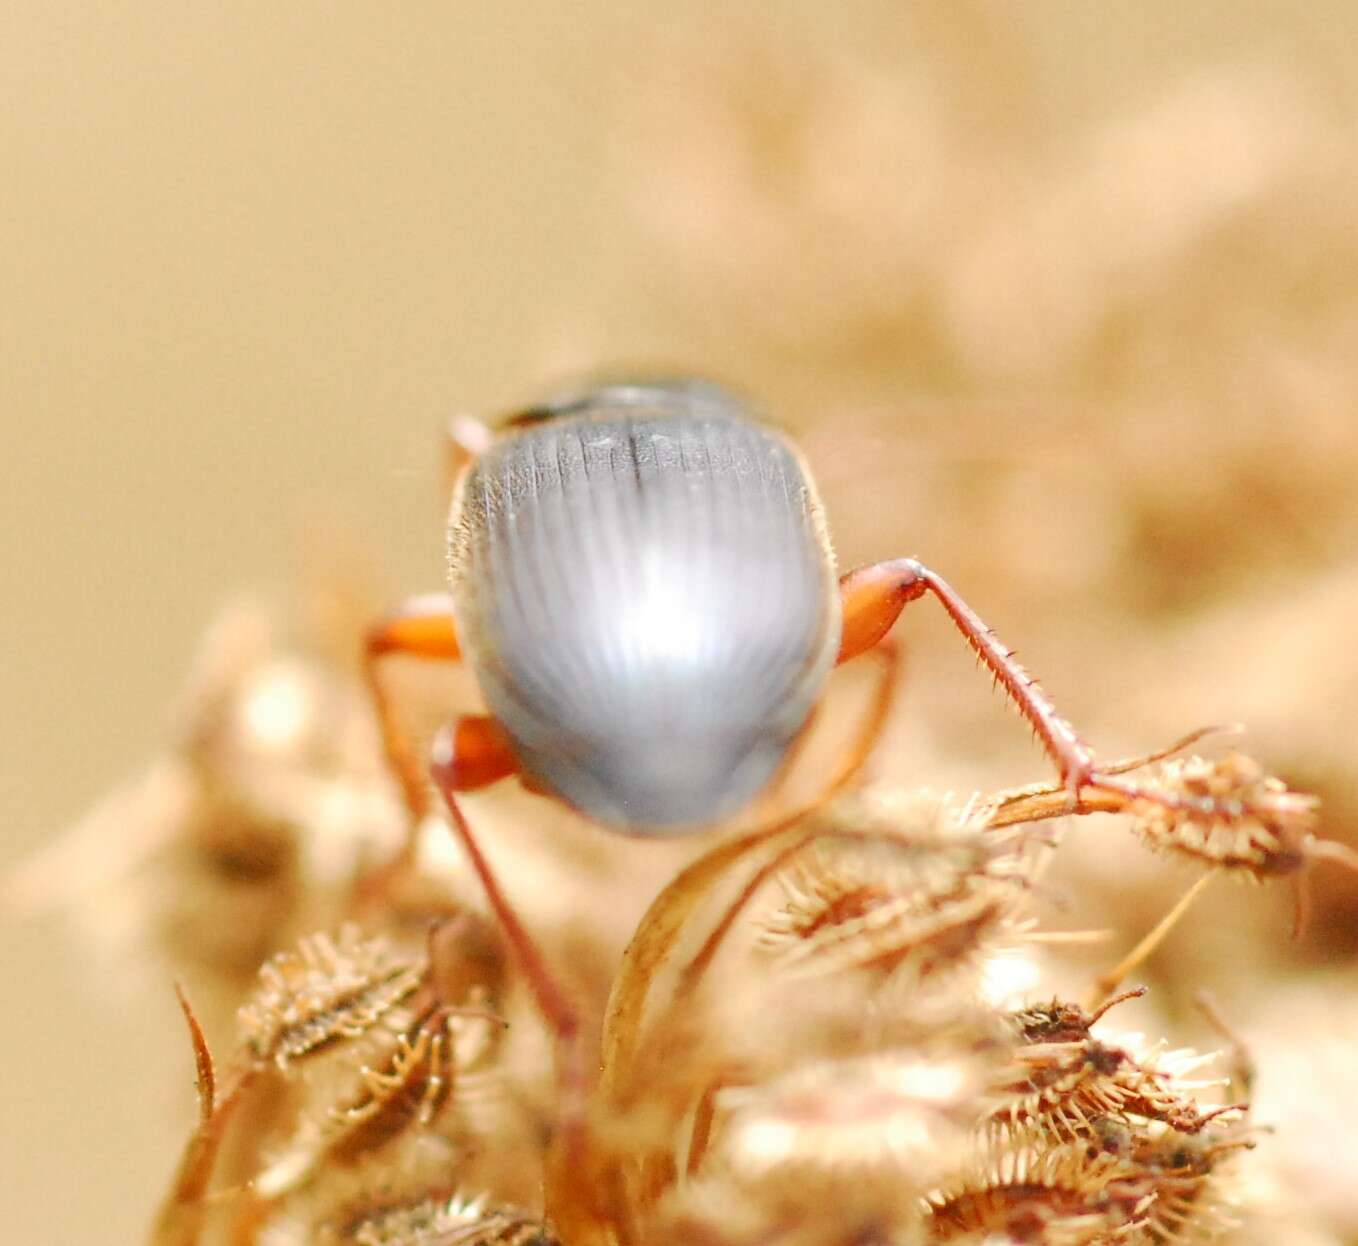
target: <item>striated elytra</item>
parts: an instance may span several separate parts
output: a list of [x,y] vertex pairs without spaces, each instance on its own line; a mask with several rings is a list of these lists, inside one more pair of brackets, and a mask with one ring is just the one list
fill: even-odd
[[[905,606],[927,594],[934,598],[1039,738],[1073,803],[1085,787],[1165,805],[1167,798],[1098,768],[1092,752],[991,628],[948,582],[915,557],[894,557],[859,567],[838,578],[820,505],[802,457],[779,433],[755,420],[728,393],[699,380],[604,385],[524,411],[493,432],[473,420],[455,420],[449,435],[462,460],[448,527],[449,593],[412,599],[367,633],[364,662],[387,753],[416,826],[429,810],[430,778],[470,845],[456,797],[517,774],[527,788],[559,799],[600,824],[643,834],[720,825],[762,792],[774,801],[787,790],[777,781],[835,665],[875,652],[880,678],[853,744],[825,775],[819,801],[842,789],[864,765],[886,722],[896,686],[897,650],[889,634]],[[491,712],[460,715],[436,735],[427,771],[378,676],[380,662],[394,654],[469,663]]]
[[601,823],[634,831],[672,830],[715,822],[743,806],[769,783],[822,691],[841,642],[841,609],[832,554],[816,491],[800,455],[779,433],[753,420],[731,396],[705,383],[607,385],[523,414],[470,465],[456,489],[449,526],[448,565],[452,606],[462,651],[525,776]]

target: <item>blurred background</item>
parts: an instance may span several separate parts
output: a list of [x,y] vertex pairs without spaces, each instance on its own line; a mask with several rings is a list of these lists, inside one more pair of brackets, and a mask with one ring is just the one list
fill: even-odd
[[[1325,833],[1353,843],[1357,831],[1358,359],[1358,10],[1343,3],[1083,3],[555,5],[75,4],[9,0],[0,16],[0,416],[5,434],[0,603],[0,868],[36,852],[157,755],[201,637],[230,601],[252,592],[305,616],[307,587],[328,581],[331,617],[440,583],[444,492],[439,431],[450,414],[502,412],[593,368],[651,365],[723,379],[801,439],[820,480],[842,564],[917,553],[972,599],[1106,757],[1146,751],[1204,723],[1245,720],[1249,751],[1326,802]],[[166,977],[95,955],[97,939],[60,903],[2,931],[0,1201],[9,1238],[31,1244],[140,1241],[192,1112],[186,1052]],[[1289,896],[1218,885],[1149,975],[1177,1037],[1209,1042],[1181,1004],[1193,985],[1210,985],[1255,1052],[1279,1161],[1315,1217],[1294,1241],[1358,1241],[1354,1162],[1334,1147],[1345,1104],[1358,1108],[1349,1043],[1358,1023],[1358,887],[1322,866],[1310,933],[1289,943]],[[933,607],[906,615],[911,682],[874,769],[901,782],[962,791],[1043,777],[1047,766]],[[1072,834],[1062,924],[1107,924],[1133,939],[1193,876],[1091,825]]]

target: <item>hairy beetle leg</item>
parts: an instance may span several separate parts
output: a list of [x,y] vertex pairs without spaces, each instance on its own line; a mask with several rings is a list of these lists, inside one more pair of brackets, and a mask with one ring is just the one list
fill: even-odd
[[1009,649],[944,579],[914,559],[894,559],[851,571],[839,580],[844,620],[839,662],[846,662],[881,641],[907,604],[929,592],[937,598],[959,630],[1035,732],[1074,795],[1097,775],[1092,754]]
[[1057,710],[1036,681],[982,619],[944,579],[914,558],[887,560],[850,571],[840,579],[843,631],[837,663],[848,661],[882,642],[907,604],[931,592],[1020,713],[1028,721],[1047,754],[1057,766],[1072,812],[1081,809],[1080,794],[1086,787],[1117,793],[1124,797],[1182,809],[1191,804],[1187,799],[1136,784],[1100,770],[1090,749]]

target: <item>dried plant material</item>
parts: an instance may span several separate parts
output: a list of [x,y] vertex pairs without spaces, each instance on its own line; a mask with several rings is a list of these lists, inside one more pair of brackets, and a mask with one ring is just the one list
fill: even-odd
[[321,933],[302,940],[296,952],[279,953],[260,970],[260,985],[250,1001],[240,1009],[239,1020],[243,1035],[258,1059],[276,1062],[280,1067],[337,1039],[362,1036],[421,984],[422,970],[418,965],[394,955],[383,939],[365,939],[354,925],[344,927],[336,941]]
[[1089,1246],[1123,1240],[1145,1222],[1155,1197],[1149,1178],[1137,1166],[1116,1156],[1091,1152],[1083,1143],[1043,1147],[1004,1148],[983,1158],[968,1175],[929,1194],[927,1231],[930,1242],[983,1241],[993,1234],[1004,1240],[1048,1246]]
[[208,1193],[226,1133],[256,1079],[256,1070],[244,1070],[234,1078],[229,1090],[219,1098],[215,1093],[215,1073],[214,1062],[197,1019],[181,990],[179,998],[189,1032],[197,1073],[199,1120],[183,1149],[171,1187],[161,1204],[152,1227],[151,1240],[154,1246],[188,1246],[199,1241],[209,1213]]
[[108,965],[100,986],[158,998],[171,978],[187,983],[206,1034],[221,1042],[262,961],[310,929],[334,927],[351,914],[348,897],[355,879],[396,842],[400,811],[383,768],[378,740],[360,689],[347,670],[324,659],[313,639],[288,626],[271,610],[248,602],[227,609],[201,642],[162,750],[138,778],[119,790],[0,881],[0,909],[31,916],[53,910],[81,926],[93,954]]
[[[1260,880],[1292,875],[1314,859],[1333,859],[1358,870],[1358,856],[1343,845],[1317,837],[1319,800],[1315,796],[1291,790],[1252,758],[1233,750],[1217,760],[1194,756],[1164,761],[1123,789],[1116,780],[1082,792],[1076,813],[1109,812],[1130,813],[1135,829],[1153,848]],[[983,817],[986,825],[997,828],[1059,816],[1072,811],[1060,784],[1043,783],[998,794],[985,802]],[[1107,768],[1115,776],[1139,767],[1164,753]]]
[[[483,1206],[442,1201],[444,1222],[418,1193],[491,1131],[515,1136],[497,1095],[502,1020],[490,1009],[485,987],[472,984],[464,1001],[446,1004],[437,992],[460,981],[457,939],[475,933],[474,925],[454,921],[434,928],[426,941],[427,958],[393,953],[387,941],[347,924],[334,938],[319,932],[264,964],[257,993],[240,1010],[242,1042],[230,1066],[228,1092],[211,1110],[205,1102],[203,1123],[185,1153],[180,1180],[161,1217],[158,1246],[192,1246],[210,1224],[221,1223],[237,1236],[258,1231],[272,1244],[309,1242],[345,1205],[344,1223],[386,1225],[392,1242],[423,1224],[453,1226],[453,1207],[467,1212],[468,1240],[517,1241],[511,1221],[482,1213]],[[224,1147],[230,1158],[226,1191],[209,1193]],[[388,1222],[377,1215],[399,1204],[411,1214]],[[207,1051],[193,1028],[200,1077]],[[432,1228],[415,1242],[446,1240]]]
[[1004,1101],[990,1117],[990,1123],[1016,1133],[1036,1132],[1066,1141],[1091,1135],[1098,1121],[1159,1121],[1184,1134],[1198,1134],[1208,1123],[1226,1113],[1240,1112],[1243,1105],[1229,1105],[1205,1112],[1187,1095],[1193,1092],[1222,1087],[1223,1081],[1189,1081],[1189,1074],[1217,1057],[1188,1051],[1154,1052],[1138,1058],[1122,1046],[1091,1039],[1082,1042],[1038,1043],[1016,1049],[1009,1078],[996,1089]]
[[[903,971],[920,980],[975,962],[993,941],[1005,933],[1018,907],[1025,870],[995,842],[956,828],[898,829],[898,837],[866,841],[822,839],[807,847],[778,878],[787,899],[763,921],[759,944],[774,957],[781,971],[829,975],[853,969],[890,973]],[[855,818],[853,809],[842,814],[843,824],[871,834],[876,818]]]
[[436,1246],[554,1246],[555,1240],[542,1222],[517,1209],[490,1206],[484,1197],[473,1199],[456,1196],[429,1197],[381,1209],[366,1207],[344,1222],[324,1224],[317,1238],[317,1246]]
[[1238,1224],[1227,1179],[1231,1161],[1255,1144],[1237,1131],[1189,1136],[1170,1129],[1151,1133],[1133,1152],[1133,1163],[1149,1180],[1155,1195],[1145,1229],[1148,1242],[1167,1245],[1220,1235]]
[[[1245,1105],[1199,1102],[1225,1083],[1194,1077],[1207,1058],[1092,1034],[1109,1007],[1141,992],[1127,992],[1094,1011],[1058,999],[1001,1013],[983,991],[982,971],[1000,942],[1023,939],[1032,921],[1035,871],[1049,840],[1020,825],[1007,834],[983,825],[991,811],[1033,800],[1035,790],[963,806],[879,789],[841,800],[807,818],[717,846],[660,895],[639,935],[645,955],[623,966],[637,980],[624,1043],[606,1044],[602,1085],[579,1085],[590,1105],[572,1133],[540,1134],[531,1161],[549,1173],[546,1220],[429,1194],[430,1182],[453,1173],[458,1187],[488,1140],[513,1137],[500,1113],[476,1111],[492,1075],[499,1095],[514,1092],[497,1055],[499,1026],[469,972],[482,961],[475,925],[459,919],[435,926],[420,957],[347,925],[335,939],[315,934],[265,964],[255,996],[241,1009],[240,1071],[267,1071],[289,1089],[280,1118],[256,1128],[245,1170],[249,1192],[226,1220],[260,1227],[268,1246],[324,1241],[441,1243],[558,1240],[570,1246],[667,1239],[674,1233],[733,1246],[782,1239],[837,1246],[876,1226],[909,1240],[982,1241],[987,1234],[1017,1243],[1172,1242],[1224,1222],[1218,1167],[1246,1143],[1221,1124]],[[208,1216],[211,1155],[197,1173],[161,1246],[195,1246]],[[467,983],[471,995],[456,1005],[439,992]],[[669,992],[649,998],[666,974]]]
[[200,1127],[208,1125],[213,1115],[216,1104],[216,1083],[215,1064],[200,1023],[190,1004],[182,984],[175,982],[175,993],[186,1023],[194,1053],[196,1074],[196,1087],[199,1104]]
[[707,853],[673,879],[652,904],[626,950],[609,999],[603,1040],[605,1080],[618,1080],[634,1056],[651,991],[659,972],[673,955],[680,936],[711,888],[747,854],[761,845],[767,837],[756,833]]
[[1111,1009],[1127,1001],[1143,997],[1147,992],[1146,987],[1138,987],[1115,996],[1091,1012],[1074,1003],[1055,999],[1044,1005],[1027,1007],[1011,1013],[1006,1019],[1028,1043],[1061,1043],[1080,1042],[1090,1037],[1091,1030]]
[[317,1108],[303,1108],[295,1135],[254,1182],[255,1191],[264,1198],[277,1198],[298,1189],[324,1167],[345,1168],[374,1159],[391,1144],[440,1125],[444,1108],[456,1104],[460,1123],[482,1116],[478,1124],[485,1124],[487,1101],[495,1080],[494,1041],[500,1024],[488,1016],[438,1005],[382,1050],[380,1064],[361,1049],[346,1056],[340,1068],[328,1072],[323,1094],[313,1083],[308,1089],[307,1100],[320,1099]]
[[[1355,657],[1358,411],[1354,39],[1335,36],[1340,7],[1220,6],[1169,21],[1158,7],[962,5],[781,9],[776,23],[718,11],[598,24],[572,14],[564,65],[613,170],[579,167],[605,202],[626,265],[599,264],[523,335],[528,368],[563,362],[592,366],[620,341],[708,358],[803,431],[844,551],[898,552],[917,542],[1023,646],[1038,645],[1058,699],[1093,742],[1150,737],[1206,711],[1249,716],[1277,774],[1325,799],[1326,834],[1357,842]],[[728,1092],[781,1085],[825,1061],[862,1061],[924,1035],[947,1047],[1015,1046],[994,1022],[1020,1001],[979,984],[1022,915],[968,929],[979,951],[888,966],[805,975],[824,960],[746,954],[756,931],[785,935],[769,906],[785,877],[807,904],[852,909],[855,897],[799,877],[823,859],[880,863],[865,839],[804,839],[805,824],[691,876],[639,934],[620,979],[603,1088],[590,1097],[591,1144],[621,1165],[652,1146],[673,1168],[653,1215],[612,1197],[606,1165],[575,1170],[548,1197],[569,1243],[918,1245],[923,1213],[863,1219],[855,1195],[777,1200],[684,1167],[713,1158],[718,1120],[695,1147],[702,1111]],[[268,956],[354,915],[412,961],[425,917],[449,911],[451,870],[379,881],[360,910],[351,899],[402,831],[351,674],[353,635],[336,638],[332,666],[237,630],[153,774],[17,890],[29,902],[61,890],[121,990],[135,970],[157,992],[181,977],[215,1039]],[[1231,1026],[1258,1054],[1264,1198],[1286,1195],[1251,1241],[1331,1246],[1357,1235],[1349,1138],[1358,1109],[1350,1046],[1358,877],[1313,870],[1318,916],[1304,945],[1279,939],[1273,896],[1215,890],[1145,970],[1166,1010],[1148,1028],[1190,1042],[1185,1002],[1200,985],[1229,992]],[[403,1127],[350,1166],[321,1159],[311,1183],[318,1208],[342,1191],[358,1215],[423,1193],[411,1146],[440,1156],[440,1196],[490,1189],[492,1202],[533,1204],[542,1157],[561,1118],[546,1041],[519,993],[493,996],[515,1021],[499,1069],[519,1128],[489,1119],[463,1147],[464,1077],[452,1102],[424,1096],[440,1063],[417,1029],[433,999],[462,1003],[481,974],[477,957],[447,989],[428,980],[368,1030],[264,1071],[273,1119],[237,1112],[212,1196],[227,1195],[286,1150],[303,1119],[320,1127],[347,1110],[358,1133],[389,1118]],[[1090,791],[1085,806],[1113,810],[1023,896],[1044,924],[1109,927],[1111,948],[1045,947],[1014,980],[1031,1000],[1077,998],[1188,886],[1167,874],[1180,861],[1206,877],[1301,877],[1286,824],[1127,804]],[[661,867],[617,867],[628,851],[534,801],[492,793],[470,810],[532,929],[579,996],[585,1061],[631,908],[664,884]],[[990,731],[990,706],[933,660],[929,622],[905,625],[914,665],[909,698],[877,763],[900,781],[970,787],[1019,762],[1022,732]],[[1019,1027],[1056,1067],[1100,1048],[1148,1058],[1097,1025],[1091,1009],[1063,1003]],[[1091,1115],[1081,1140],[1126,1162],[1163,1127],[1123,1105],[1123,1119]],[[1056,1241],[1091,1229],[1034,1214],[989,1239]],[[297,1192],[265,1224],[295,1216],[294,1246],[321,1224]],[[1203,1117],[1240,1093],[1199,1095],[1171,1077],[1172,1094]],[[1158,863],[1125,831],[1143,811],[1166,850]],[[420,89],[365,93],[437,117]],[[216,1091],[227,1102],[248,1049],[222,1062]],[[258,1236],[233,1211],[224,1239],[243,1244]],[[588,1239],[567,1212],[603,1208]],[[382,64],[419,86],[396,46]],[[1169,1165],[1160,1203],[1191,1176]],[[1146,1221],[1126,1238],[1178,1239]],[[882,906],[867,880],[856,921]],[[338,70],[311,85],[352,95]],[[1313,839],[1304,861],[1347,853]],[[1028,820],[1066,813],[1062,791]],[[398,673],[408,688],[426,690],[424,668]]]
[[1289,790],[1283,781],[1266,773],[1257,761],[1233,750],[1215,761],[1195,756],[1166,762],[1154,778],[1165,792],[1187,802],[1181,810],[1142,804],[1135,809],[1134,828],[1152,847],[1185,855],[1206,864],[1237,870],[1261,879],[1294,873],[1307,861],[1316,837],[1318,801],[1314,796]]

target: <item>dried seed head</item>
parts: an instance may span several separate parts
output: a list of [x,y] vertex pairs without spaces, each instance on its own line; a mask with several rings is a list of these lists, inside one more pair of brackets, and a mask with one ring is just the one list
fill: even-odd
[[1145,1225],[1148,1241],[1166,1246],[1213,1237],[1238,1225],[1232,1212],[1233,1200],[1228,1180],[1234,1159],[1254,1145],[1239,1128],[1218,1133],[1204,1132],[1191,1136],[1168,1127],[1153,1131],[1135,1147],[1132,1160],[1149,1181],[1156,1197]]
[[1144,996],[1147,992],[1144,986],[1120,993],[1108,1000],[1092,1013],[1077,1004],[1053,998],[1049,1004],[1030,1007],[1012,1012],[1005,1019],[1027,1043],[1056,1043],[1079,1042],[1089,1037],[1091,1029],[1113,1008],[1126,1001]]
[[840,804],[822,818],[843,837],[816,839],[779,878],[786,899],[781,907],[763,920],[759,941],[784,970],[829,975],[852,969],[892,973],[903,970],[918,981],[973,964],[1010,925],[1022,898],[1022,883],[1029,871],[1028,863],[1005,852],[996,838],[986,838],[970,826],[966,811],[930,798],[879,790]]
[[382,939],[365,939],[356,926],[346,925],[335,940],[321,933],[301,939],[296,951],[277,954],[261,968],[256,993],[237,1013],[242,1036],[256,1058],[283,1066],[340,1038],[358,1037],[379,1023],[385,1014],[419,987],[424,969],[414,962],[394,956]]
[[994,1086],[1000,1101],[986,1122],[1007,1135],[1066,1141],[1090,1137],[1109,1122],[1124,1122],[1139,1130],[1149,1121],[1164,1123],[1185,1134],[1198,1134],[1211,1120],[1240,1109],[1234,1105],[1203,1112],[1190,1096],[1193,1091],[1222,1086],[1222,1081],[1191,1081],[1188,1076],[1213,1058],[1184,1050],[1136,1055],[1125,1046],[1089,1039],[1077,1042],[1039,1043],[1018,1047],[1011,1065]]
[[1156,776],[1157,787],[1184,802],[1179,808],[1133,800],[1134,827],[1152,846],[1185,855],[1211,865],[1243,871],[1259,879],[1292,874],[1305,863],[1317,823],[1318,798],[1290,790],[1283,781],[1266,773],[1257,761],[1233,750],[1217,760],[1194,756],[1163,762]]
[[1092,1246],[1123,1238],[1144,1222],[1155,1197],[1150,1179],[1132,1162],[1076,1143],[1049,1147],[1001,1146],[984,1154],[968,1176],[931,1193],[926,1201],[930,1242],[1005,1240],[1049,1246]]
[[543,1222],[518,1209],[488,1206],[484,1198],[470,1199],[457,1195],[424,1197],[408,1202],[385,1206],[359,1205],[323,1228],[320,1242],[358,1246],[455,1246],[554,1246],[555,1238]]
[[[383,1164],[401,1163],[422,1147],[446,1158],[452,1141],[495,1123],[489,1111],[501,1106],[494,1092],[498,1082],[497,1054],[503,1024],[485,1008],[483,992],[474,991],[463,1009],[430,1002],[424,993],[384,1012],[380,1023],[355,1034],[345,1034],[310,1069],[301,1085],[294,1127],[288,1140],[252,1183],[257,1194],[275,1199],[304,1187],[321,1171],[347,1169],[381,1155]],[[394,1161],[391,1147],[405,1147]]]

